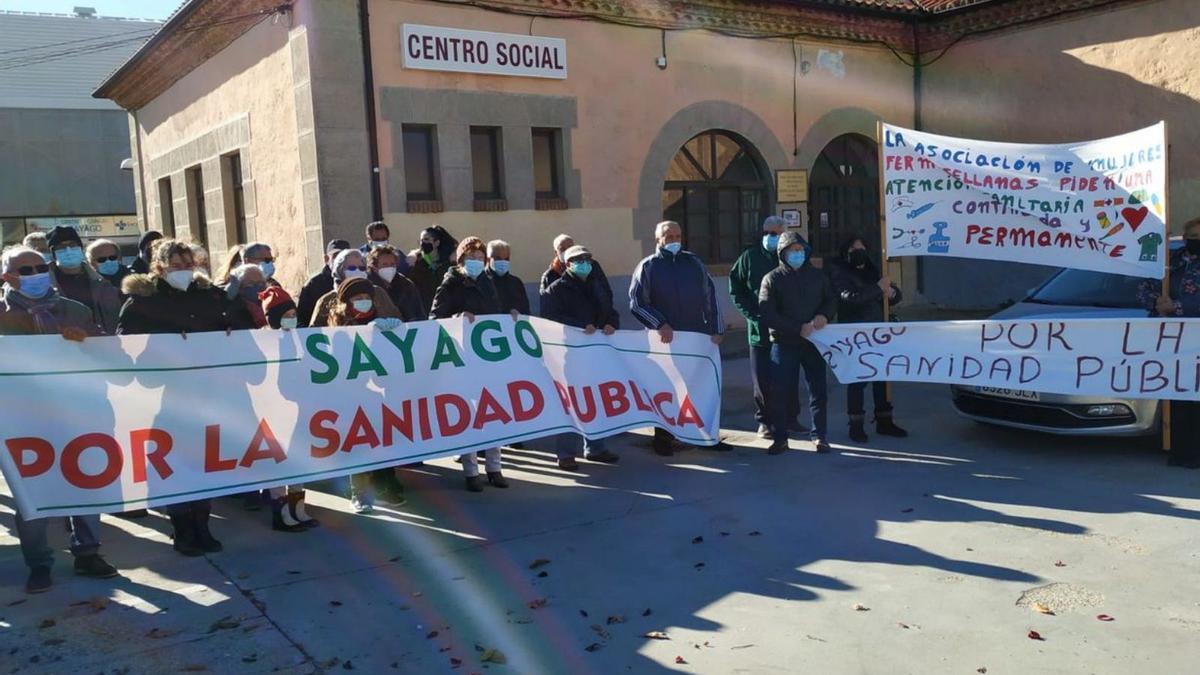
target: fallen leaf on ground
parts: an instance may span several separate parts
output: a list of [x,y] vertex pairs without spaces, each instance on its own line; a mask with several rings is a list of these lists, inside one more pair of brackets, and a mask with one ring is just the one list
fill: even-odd
[[450,657],[449,661],[453,668],[457,668],[461,666],[462,660],[454,657]]
[[1055,567],[1066,567],[1067,565],[1063,561],[1059,560],[1054,563]]
[[39,625],[39,629],[44,629],[56,626],[56,621],[53,619],[44,619]]
[[18,599],[11,602],[6,605],[10,607],[18,605],[25,603],[28,600],[23,598],[22,599]]
[[1031,640],[1044,641],[1044,638],[1036,631],[1030,630],[1026,636]]
[[653,612],[652,613],[652,609],[648,608],[643,611],[642,616],[646,617],[650,616]]
[[547,599],[542,598],[532,600],[527,603],[527,607],[534,610],[542,608],[547,605]]
[[397,562],[401,560],[403,556],[399,555],[391,557],[387,560],[390,562]]
[[1111,622],[1115,620],[1112,616],[1104,614],[1099,614],[1096,618],[1101,621],[1106,622]]
[[341,606],[344,604],[340,601],[334,600],[329,601],[330,606],[337,607]]
[[529,624],[533,623],[533,619],[529,617],[517,617],[508,619],[508,623],[519,624]]
[[1041,614],[1054,616],[1055,613],[1050,607],[1042,603],[1038,602],[1034,602],[1031,606],[1031,609]]
[[352,662],[353,661],[348,660],[342,664],[344,665],[342,666],[344,670],[354,670],[354,666]]
[[480,657],[481,662],[486,663],[505,664],[507,660],[505,655],[499,649],[486,649]]
[[252,655],[246,656],[242,658],[242,663],[253,663],[257,661],[257,655],[253,654]]
[[910,513],[914,511],[914,508],[910,508],[912,507],[904,509],[900,512],[905,513]]
[[539,558],[529,564],[529,569],[536,569],[543,566],[547,565],[551,562],[549,559]]
[[606,621],[607,625],[620,624],[627,622],[625,616],[621,615],[614,615],[608,617]]
[[581,616],[586,618],[589,616],[587,612],[586,611],[581,609],[579,612]]
[[703,562],[699,562],[694,565],[694,568],[698,570],[702,569],[707,565]]
[[208,633],[212,633],[223,630],[236,628],[241,625],[241,620],[232,618],[231,616],[225,616],[213,623],[209,628]]
[[697,536],[692,539],[692,543],[694,544],[698,544],[703,542],[704,541],[703,536]]
[[184,672],[203,672],[208,671],[208,666],[201,664],[193,664],[185,666],[181,669]]
[[539,572],[536,576],[539,578],[545,578],[549,576],[548,572],[543,570]]
[[981,667],[976,669],[976,672],[982,674],[980,675],[985,675],[987,672],[987,668],[985,667]]
[[725,537],[730,535],[730,532],[725,531],[721,531],[720,533],[719,531],[720,536]]
[[162,639],[171,637],[179,633],[179,630],[162,629],[157,627],[149,630],[145,635],[146,638],[155,639]]
[[597,651],[602,648],[602,645],[598,643],[593,643],[585,647],[585,651],[592,652]]
[[756,646],[753,644],[747,644],[743,645],[737,645],[730,648],[732,650],[738,650],[750,648]]
[[910,626],[902,622],[897,622],[898,627],[905,629],[910,629]]
[[756,530],[748,533],[748,536],[756,537],[757,536],[761,536],[761,532]]
[[43,646],[55,646],[60,645],[66,642],[66,640],[61,638],[51,638],[42,642]]
[[439,649],[439,653],[443,653],[447,652],[451,650],[451,646],[445,646],[440,648]]
[[435,630],[430,632],[426,635],[426,639],[431,639],[435,638],[439,635],[439,631]]
[[298,570],[287,570],[286,574],[291,575],[298,575],[302,574],[302,572]]
[[589,627],[602,639],[607,641],[610,637],[610,634],[601,626],[598,624],[594,624]]
[[675,663],[678,664],[687,664],[687,662],[682,656],[678,656],[676,657],[675,658]]
[[870,611],[870,608],[862,604],[857,603],[852,606],[855,611],[863,612]]
[[662,640],[668,640],[670,639],[669,635],[665,632],[661,631],[650,631],[643,634],[643,637],[651,639]]

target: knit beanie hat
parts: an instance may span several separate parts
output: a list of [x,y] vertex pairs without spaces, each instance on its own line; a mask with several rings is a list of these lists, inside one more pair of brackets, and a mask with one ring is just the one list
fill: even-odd
[[262,304],[269,325],[273,328],[280,328],[282,316],[288,311],[296,309],[296,305],[292,298],[284,289],[274,286],[270,286],[265,290],[260,292],[258,296]]
[[350,278],[341,282],[337,289],[337,300],[343,304],[349,304],[349,299],[357,295],[367,295],[373,298],[375,287],[373,283],[366,279],[362,278]]

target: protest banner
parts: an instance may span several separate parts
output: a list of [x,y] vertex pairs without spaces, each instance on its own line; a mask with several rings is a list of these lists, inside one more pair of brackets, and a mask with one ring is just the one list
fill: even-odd
[[721,382],[720,355],[708,336],[681,332],[669,346],[643,330],[587,335],[580,330],[535,318],[514,321],[508,315],[409,323],[392,332],[369,327],[195,334],[107,337],[72,343],[55,336],[0,337],[0,376],[11,393],[0,412],[4,446],[0,465],[23,515],[29,517],[121,511],[318,480],[570,432],[598,438],[637,428],[661,426],[688,443],[713,446],[718,440]]
[[1167,176],[1165,123],[1097,141],[1050,145],[998,143],[941,136],[882,124],[882,205],[886,218],[885,248],[889,257],[936,256],[998,260],[1066,267],[1161,279],[1166,253]]
[[994,320],[875,324],[832,324],[810,336],[841,383],[881,380],[955,384],[1063,394],[1098,395],[1132,398],[1200,400],[1200,319],[1142,319]]

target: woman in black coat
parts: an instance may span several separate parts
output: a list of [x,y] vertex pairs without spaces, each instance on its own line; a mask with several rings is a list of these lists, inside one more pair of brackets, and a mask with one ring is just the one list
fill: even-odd
[[407,273],[408,278],[415,284],[420,295],[424,312],[428,312],[431,307],[434,295],[448,272],[455,263],[455,254],[458,243],[443,227],[435,225],[422,231],[420,238],[420,248],[414,252],[415,260]]
[[[864,241],[861,237],[854,236],[846,240],[840,248],[836,259],[830,261],[831,281],[838,299],[838,323],[864,323],[881,322],[885,320],[883,306],[885,291],[892,307],[901,302],[901,292],[888,277],[882,276],[871,260]],[[892,406],[887,395],[887,384],[882,381],[874,381],[872,387],[877,434],[904,438],[908,433],[894,423]],[[847,409],[849,416],[849,435],[852,441],[863,443],[869,439],[865,431],[865,382],[857,382],[847,386]]]

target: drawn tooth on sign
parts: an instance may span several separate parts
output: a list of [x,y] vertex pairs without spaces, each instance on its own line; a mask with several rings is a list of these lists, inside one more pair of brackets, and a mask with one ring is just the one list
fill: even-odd
[[944,234],[944,230],[949,226],[947,222],[941,221],[933,223],[936,232],[929,237],[929,244],[928,251],[931,253],[948,253],[950,250],[950,237]]

